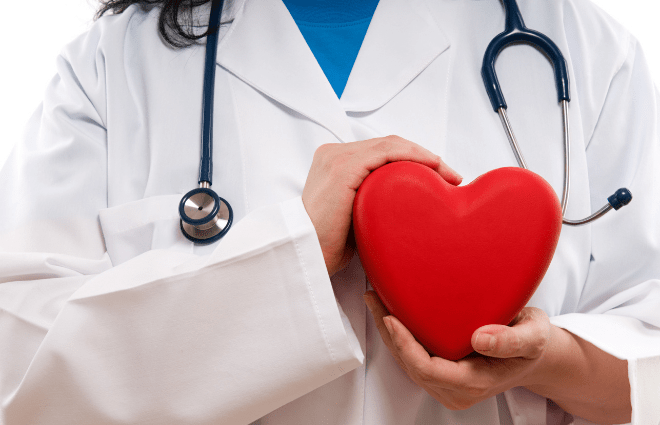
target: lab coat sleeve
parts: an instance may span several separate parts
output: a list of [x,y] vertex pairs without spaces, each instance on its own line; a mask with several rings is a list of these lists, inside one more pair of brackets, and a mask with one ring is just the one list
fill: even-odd
[[573,333],[612,355],[627,360],[631,387],[632,421],[633,425],[656,425],[660,422],[660,301],[660,118],[658,104],[659,98],[639,44],[631,37],[627,45],[627,53],[620,67],[611,80],[601,111],[586,150],[588,164],[592,209],[600,208],[606,198],[621,186],[629,188],[634,197],[631,203],[621,211],[613,211],[591,224],[592,244],[592,260],[576,312],[551,318],[552,323]]
[[43,103],[29,121],[23,142],[16,146],[0,177],[0,425],[129,424],[246,424],[359,366],[364,358],[350,326],[344,327],[341,311],[336,302],[315,230],[299,197],[256,209],[237,222],[209,257],[168,250],[151,250],[113,267],[105,248],[98,214],[107,207],[107,167],[104,57],[95,48],[109,19],[103,19],[58,58],[58,73],[47,89]]

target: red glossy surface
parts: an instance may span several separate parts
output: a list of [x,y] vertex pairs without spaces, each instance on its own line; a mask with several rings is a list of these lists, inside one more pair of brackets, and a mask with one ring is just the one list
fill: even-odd
[[508,324],[527,303],[540,283],[552,259],[561,232],[561,208],[555,192],[545,180],[533,172],[518,168],[501,168],[488,172],[467,185],[458,188],[446,182],[433,170],[417,163],[402,161],[388,164],[372,172],[359,188],[353,207],[354,228],[359,256],[370,282],[390,312],[400,320],[429,351],[444,358],[457,360],[472,352],[471,337],[475,329],[487,324]]

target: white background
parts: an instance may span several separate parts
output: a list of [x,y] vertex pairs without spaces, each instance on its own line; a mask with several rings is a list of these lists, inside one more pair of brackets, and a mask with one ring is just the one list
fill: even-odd
[[[40,103],[44,90],[55,73],[55,58],[63,46],[88,28],[98,5],[97,0],[23,0],[19,1],[8,1],[2,5],[3,22],[0,26],[0,39],[3,45],[0,66],[0,165],[4,163],[14,144],[20,140],[28,119]],[[659,7],[656,0],[593,0],[625,26],[640,40],[648,59],[657,85],[660,80],[660,26],[658,22]]]

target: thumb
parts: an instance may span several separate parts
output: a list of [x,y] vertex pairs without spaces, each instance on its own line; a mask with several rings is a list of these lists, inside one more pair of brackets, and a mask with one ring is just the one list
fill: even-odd
[[549,321],[546,314],[539,309],[526,308],[513,320],[514,326],[494,325],[487,325],[476,330],[472,337],[472,347],[479,353],[491,357],[504,358],[521,357],[531,359],[539,357],[544,351],[550,336],[550,330]]

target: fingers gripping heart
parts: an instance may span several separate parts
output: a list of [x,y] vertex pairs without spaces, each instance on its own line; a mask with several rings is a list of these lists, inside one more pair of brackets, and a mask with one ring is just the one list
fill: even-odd
[[471,339],[476,351],[482,354],[474,354],[457,361],[452,361],[430,355],[399,320],[389,314],[375,292],[369,291],[364,296],[365,302],[370,310],[383,341],[400,367],[412,380],[449,409],[462,410],[508,389],[521,384],[525,378],[538,364],[549,342],[550,336],[550,325],[548,317],[542,310],[534,308],[524,308],[509,326],[497,325],[488,325],[476,330]]

